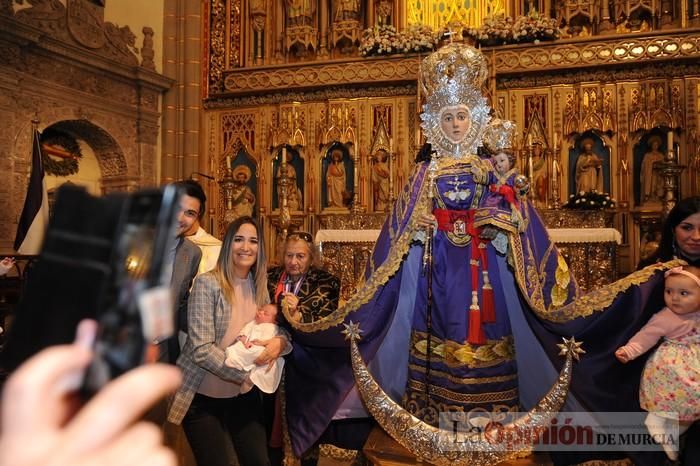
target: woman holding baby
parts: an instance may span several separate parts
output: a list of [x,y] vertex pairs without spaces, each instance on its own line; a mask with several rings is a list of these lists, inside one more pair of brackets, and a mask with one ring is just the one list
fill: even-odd
[[[229,225],[216,266],[212,271],[198,276],[194,283],[188,306],[188,337],[177,364],[182,370],[184,382],[176,394],[169,411],[168,420],[183,427],[197,462],[201,466],[227,466],[232,463],[233,450],[242,466],[270,465],[267,451],[261,392],[247,379],[248,373],[226,365],[225,349],[235,342],[245,324],[255,319],[257,310],[268,303],[266,264],[261,227],[250,217],[240,217]],[[286,336],[277,336],[266,342],[265,349],[255,362],[259,365],[267,365],[292,348]]]

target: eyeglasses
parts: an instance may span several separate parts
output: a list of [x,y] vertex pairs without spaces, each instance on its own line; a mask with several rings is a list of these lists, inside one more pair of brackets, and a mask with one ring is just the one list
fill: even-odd
[[293,232],[288,234],[287,238],[290,239],[298,238],[310,244],[313,244],[313,238],[311,234],[306,232]]

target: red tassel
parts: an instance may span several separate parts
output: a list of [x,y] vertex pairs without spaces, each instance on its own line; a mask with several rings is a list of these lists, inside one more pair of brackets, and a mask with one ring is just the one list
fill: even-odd
[[483,286],[482,293],[482,323],[495,323],[496,319],[495,315],[495,311],[494,296],[492,287],[488,284]]
[[474,289],[472,292],[472,303],[469,310],[469,316],[468,343],[475,345],[482,345],[486,343],[486,338],[481,325],[481,312],[478,305],[478,300],[477,293]]
[[486,343],[486,338],[481,325],[481,313],[479,309],[469,309],[469,328],[468,343],[475,345],[482,345]]
[[482,273],[483,282],[482,289],[482,323],[495,323],[496,319],[495,314],[495,309],[493,289],[490,283],[488,271],[488,258],[486,248],[486,243],[482,243],[480,246],[480,254],[483,268]]

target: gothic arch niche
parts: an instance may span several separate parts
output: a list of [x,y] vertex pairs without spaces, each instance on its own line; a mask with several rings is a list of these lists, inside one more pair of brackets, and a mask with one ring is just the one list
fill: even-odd
[[249,145],[244,141],[240,135],[235,135],[228,139],[222,156],[224,172],[218,193],[218,212],[223,213],[219,216],[218,231],[225,232],[229,224],[239,217],[244,216],[251,216],[256,217],[261,213],[260,184],[260,162]]
[[569,149],[569,193],[574,194],[580,192],[589,192],[594,190],[600,193],[610,193],[611,181],[610,177],[611,169],[611,150],[604,136],[593,130],[588,130],[574,138],[574,143]]
[[290,211],[295,212],[304,210],[306,196],[304,182],[306,178],[306,169],[307,165],[303,147],[298,145],[293,146],[285,144],[273,149],[272,154],[272,190],[271,194],[272,206],[272,210],[276,211],[280,208],[281,198],[281,187],[279,182],[281,175],[281,159],[284,147],[286,150],[286,177],[290,182],[287,193]]
[[322,147],[320,159],[320,172],[322,176],[320,186],[321,191],[319,198],[324,212],[339,213],[346,213],[350,209],[354,193],[355,162],[353,156],[354,146],[349,142],[344,144],[336,140]]
[[121,147],[110,133],[90,121],[83,119],[76,120],[61,120],[46,127],[64,133],[75,139],[84,141],[93,151],[98,162],[101,174],[101,187],[103,194],[115,191],[132,191],[139,186],[127,182],[127,160]]

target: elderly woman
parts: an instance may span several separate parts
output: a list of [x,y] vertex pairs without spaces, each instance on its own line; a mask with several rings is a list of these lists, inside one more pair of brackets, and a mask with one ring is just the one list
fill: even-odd
[[[347,343],[338,332],[338,328],[327,330],[327,317],[337,310],[341,283],[337,277],[314,266],[318,259],[311,234],[304,232],[292,232],[285,240],[283,252],[283,265],[270,270],[268,274],[268,288],[272,302],[279,303],[284,317],[281,323],[292,333],[293,351],[286,359],[284,392],[286,400],[284,411],[291,436],[303,438],[304,447],[294,453],[307,458],[304,464],[313,463],[314,447],[321,443],[328,443],[345,448],[360,450],[372,425],[364,409],[340,412],[332,411],[332,401],[328,396],[327,388],[339,384],[332,378],[335,368],[348,362],[350,357]],[[317,406],[325,406],[323,415],[314,415]],[[300,423],[306,427],[299,429]]]
[[271,300],[281,305],[282,312],[288,321],[293,322],[310,323],[326,316],[337,309],[340,289],[340,280],[331,274],[313,266],[316,261],[316,253],[311,235],[305,232],[293,232],[288,235],[285,242],[283,254],[283,266],[271,269],[268,273],[268,288]]

